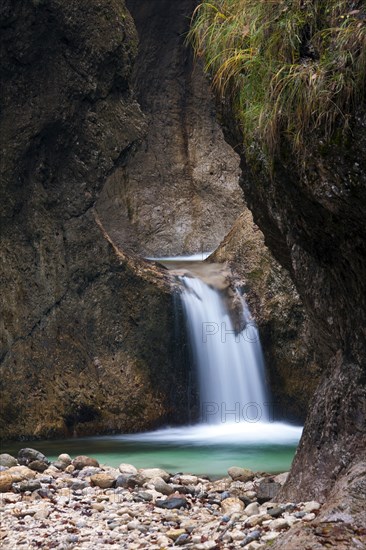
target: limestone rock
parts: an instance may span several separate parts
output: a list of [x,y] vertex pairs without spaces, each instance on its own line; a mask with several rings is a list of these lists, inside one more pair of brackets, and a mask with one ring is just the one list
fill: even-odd
[[169,473],[168,473],[164,470],[157,468],[150,468],[146,469],[141,469],[139,470],[139,474],[148,480],[153,479],[158,477],[162,478],[165,482],[169,481],[170,477],[171,477]]
[[229,514],[230,515],[236,512],[240,512],[244,510],[244,505],[242,501],[238,498],[234,497],[230,497],[225,499],[221,502],[221,508],[223,513],[225,514]]
[[95,459],[84,455],[80,455],[75,458],[72,462],[72,464],[76,470],[81,470],[85,468],[92,467],[99,468],[99,462]]
[[98,473],[100,474],[95,474],[91,476],[90,480],[92,485],[95,486],[105,489],[113,487],[115,483],[116,479],[115,477],[109,474],[105,473]]
[[[20,465],[25,465],[30,467],[30,463],[34,463],[39,466],[41,462],[46,465],[46,469],[50,462],[44,454],[34,449],[30,448],[24,448],[19,451],[18,456],[18,461]],[[42,471],[41,469],[37,471]]]
[[251,470],[243,468],[232,466],[234,467],[229,468],[228,471],[229,476],[234,480],[232,481],[238,481],[245,482],[250,481],[254,478],[255,474]]
[[18,464],[17,459],[12,456],[6,453],[2,453],[4,454],[0,454],[0,466],[2,466],[8,468],[15,466],[19,465]]
[[121,463],[119,466],[119,471],[123,474],[128,474],[135,475],[139,472],[138,471],[133,465],[124,463]]

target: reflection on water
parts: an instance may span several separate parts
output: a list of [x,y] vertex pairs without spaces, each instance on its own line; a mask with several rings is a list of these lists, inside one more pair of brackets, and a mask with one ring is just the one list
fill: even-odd
[[116,466],[123,462],[131,463],[138,467],[161,467],[172,473],[180,472],[216,476],[224,476],[230,466],[236,465],[250,468],[256,471],[281,472],[289,469],[302,429],[297,427],[278,423],[245,423],[235,424],[226,423],[219,425],[198,425],[181,428],[169,428],[141,434],[93,437],[68,440],[26,442],[5,445],[2,452],[16,453],[22,447],[31,446],[42,452],[53,461],[60,453],[67,452],[73,457],[82,454],[90,455],[98,459],[100,463]]

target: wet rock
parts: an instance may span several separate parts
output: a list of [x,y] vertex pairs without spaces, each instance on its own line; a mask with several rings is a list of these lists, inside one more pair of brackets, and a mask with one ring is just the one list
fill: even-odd
[[169,509],[167,510],[177,509],[182,508],[180,507],[187,508],[188,507],[188,503],[186,499],[182,497],[173,497],[163,500],[157,500],[155,501],[155,505],[160,508]]
[[254,472],[248,469],[247,469],[234,466],[230,468],[229,467],[228,472],[229,476],[231,477],[233,481],[239,481],[244,482],[251,481],[255,476]]
[[260,482],[257,491],[257,499],[260,504],[262,504],[268,501],[274,500],[279,491],[281,487],[281,484],[270,480],[269,481],[265,480]]
[[35,462],[44,462],[47,466],[51,463],[44,454],[32,448],[24,448],[19,451],[17,459],[20,465],[29,466],[30,463]]
[[101,488],[104,489],[110,488],[114,486],[116,480],[115,477],[109,474],[103,473],[99,473],[101,474],[96,474],[91,476],[90,480],[92,486],[96,486]]
[[0,466],[7,467],[5,468],[10,468],[18,465],[16,458],[15,458],[9,454],[5,453],[1,454],[0,455]]
[[223,513],[226,514],[232,514],[236,512],[240,512],[244,510],[244,505],[242,501],[238,498],[236,497],[231,497],[224,499],[221,503],[221,508]]
[[81,470],[87,467],[92,467],[99,468],[99,463],[96,459],[83,455],[79,456],[77,456],[72,462],[72,464],[76,470]]

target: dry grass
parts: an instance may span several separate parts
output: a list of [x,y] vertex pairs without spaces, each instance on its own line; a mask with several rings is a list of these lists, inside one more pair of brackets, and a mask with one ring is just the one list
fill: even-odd
[[256,142],[267,156],[272,156],[276,152],[283,137],[290,142],[295,152],[301,151],[312,138],[313,132],[326,141],[332,138],[337,127],[347,131],[350,116],[365,98],[366,50],[366,0],[212,0],[199,4],[193,16],[191,30],[188,37],[197,55],[204,57],[206,69],[213,77],[214,86],[220,95],[231,100],[235,114],[238,118],[246,144]]

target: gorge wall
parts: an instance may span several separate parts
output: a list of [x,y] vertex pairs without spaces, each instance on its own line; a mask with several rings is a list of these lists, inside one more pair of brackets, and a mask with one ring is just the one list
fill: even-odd
[[[240,234],[231,232],[217,253],[218,261],[229,261],[247,286],[250,303],[262,329],[272,383],[282,416],[298,421],[303,420],[317,375],[305,326],[303,309],[288,277],[269,254],[244,205],[238,182],[238,157],[226,143],[215,117],[214,99],[200,66],[194,66],[190,50],[183,43],[195,2],[190,0],[175,4],[169,0],[128,2],[140,34],[140,47],[133,20],[121,2],[53,2],[20,2],[15,9],[8,1],[1,6],[1,143],[2,315],[1,324],[1,429],[3,438],[51,437],[142,430],[167,422],[183,423],[189,419],[188,401],[194,410],[195,395],[184,353],[175,353],[185,347],[185,334],[175,334],[171,283],[165,270],[139,259],[134,252],[156,255],[206,250],[217,245],[239,213],[244,211],[234,228],[241,227]],[[296,376],[302,371],[301,384]]]
[[[238,185],[239,169],[239,158],[225,141],[215,115],[215,105],[210,87],[201,67],[194,64],[192,50],[184,45],[196,0],[184,0],[177,2],[170,0],[128,0],[127,5],[134,19],[139,35],[139,48],[132,79],[135,95],[147,119],[147,133],[139,150],[127,166],[118,168],[107,181],[99,199],[97,208],[105,226],[118,244],[129,250],[148,256],[187,254],[213,250],[228,231],[243,207],[242,193]],[[225,203],[225,216],[221,214]]]
[[129,83],[137,46],[137,35],[132,19],[121,1],[101,2],[94,0],[53,0],[49,2],[2,2],[0,10],[1,32],[1,201],[1,303],[1,432],[3,438],[50,437],[111,431],[133,431],[145,429],[169,420],[179,422],[187,418],[186,393],[187,383],[185,365],[174,355],[173,310],[170,285],[164,272],[135,258],[127,257],[111,240],[93,208],[106,180],[118,167],[126,165],[145,134],[145,118],[131,94]]

